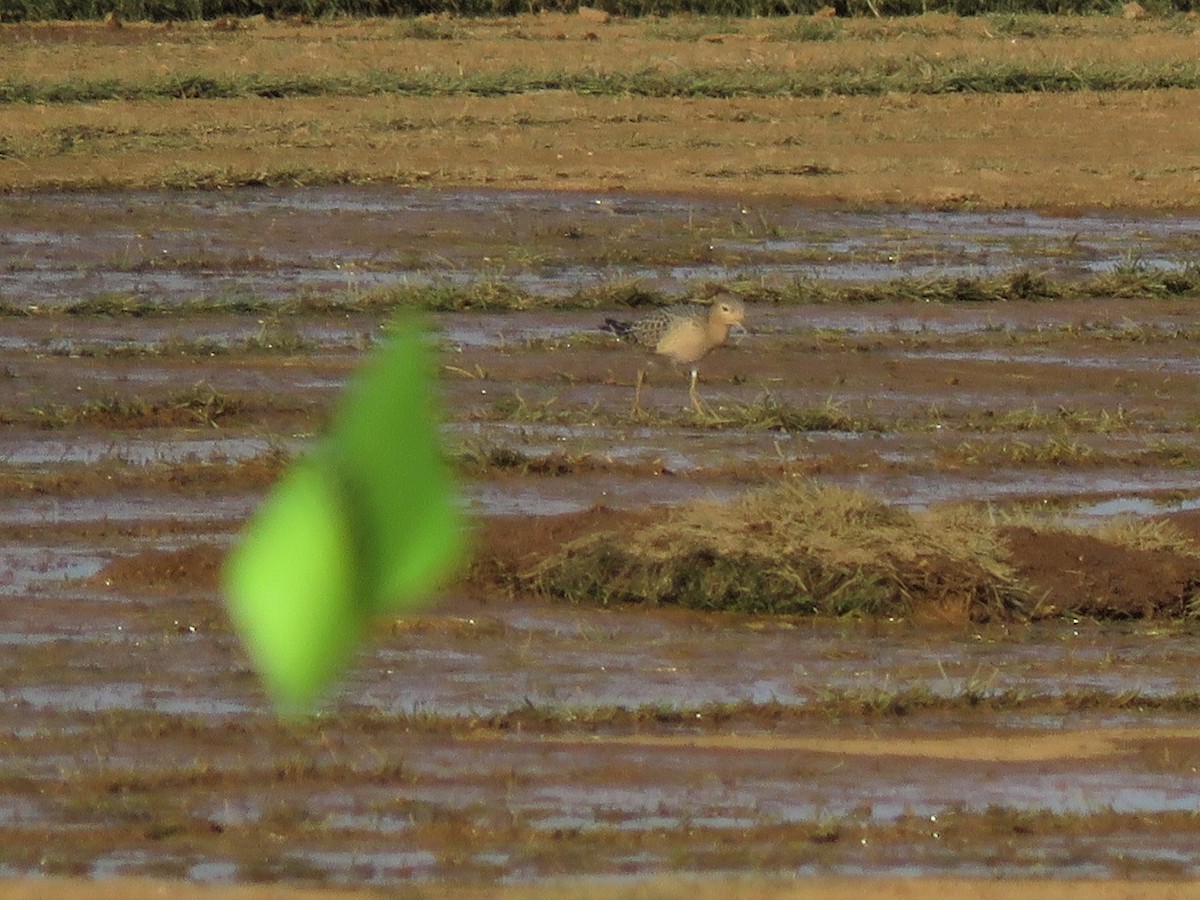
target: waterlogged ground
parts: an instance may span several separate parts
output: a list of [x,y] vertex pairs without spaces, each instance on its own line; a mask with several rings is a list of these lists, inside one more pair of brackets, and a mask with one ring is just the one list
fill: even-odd
[[[1068,613],[1033,624],[940,625],[905,620],[828,622],[632,608],[597,610],[507,594],[480,567],[422,617],[380,625],[372,646],[323,716],[301,723],[276,722],[225,619],[215,581],[221,557],[282,466],[309,444],[390,314],[373,299],[412,286],[518,288],[523,308],[431,312],[449,447],[464,478],[464,502],[480,522],[479,555],[513,567],[614,513],[737,494],[787,477],[860,488],[913,509],[960,501],[1051,511],[1092,527],[1118,514],[1166,518],[1195,534],[1200,407],[1193,301],[1167,298],[918,303],[901,289],[884,302],[750,306],[747,333],[705,362],[701,385],[712,415],[685,412],[686,378],[664,363],[652,369],[641,415],[629,412],[639,355],[595,330],[605,316],[637,314],[605,296],[679,297],[706,279],[760,292],[789,283],[982,278],[1024,270],[1065,281],[1122,272],[1178,271],[1194,257],[1200,218],[1120,216],[1057,218],[1025,213],[843,211],[674,197],[373,189],[6,197],[0,245],[0,679],[0,877],[55,874],[380,886],[433,881],[538,883],[563,876],[949,876],[1177,879],[1200,876],[1200,731],[1195,628],[1151,615],[1163,585],[1094,556],[1075,564],[1053,540],[1025,548],[1024,566],[1073,575],[1077,590],[1123,596],[1133,617],[1107,623]],[[1058,609],[1086,607],[1083,595],[1054,597]],[[1195,581],[1173,586],[1190,603]]]

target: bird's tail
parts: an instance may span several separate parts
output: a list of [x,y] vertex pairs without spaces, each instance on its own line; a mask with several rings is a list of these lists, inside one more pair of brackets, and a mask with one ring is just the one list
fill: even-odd
[[619,321],[608,317],[601,329],[615,335],[619,338],[625,338],[629,337],[632,331],[633,323],[629,322]]

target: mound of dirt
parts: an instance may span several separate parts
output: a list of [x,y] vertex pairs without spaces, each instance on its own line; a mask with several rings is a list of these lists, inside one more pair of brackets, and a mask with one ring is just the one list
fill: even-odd
[[1006,549],[993,524],[984,517],[959,508],[915,513],[862,493],[810,482],[786,483],[723,503],[696,503],[673,510],[661,522],[590,535],[569,545],[520,576],[522,586],[556,597],[605,605],[636,603],[757,613],[875,616],[915,616],[955,621],[1021,617],[1027,595],[1008,564]]
[[[996,529],[1014,580],[1029,598],[1023,609],[991,607],[985,613],[996,618],[1049,617],[1062,614],[1083,615],[1099,619],[1170,618],[1194,614],[1194,599],[1200,592],[1200,557],[1177,548],[1144,549],[1089,534],[1048,527],[1010,526]],[[484,591],[528,589],[528,573],[548,565],[570,545],[600,540],[592,546],[616,546],[637,543],[652,527],[667,522],[673,511],[658,508],[631,512],[598,508],[562,516],[491,520],[482,528],[470,577],[471,586]],[[942,561],[945,571],[935,571],[936,560],[926,556],[922,576],[928,583],[954,585],[961,573],[949,570],[962,562],[948,558]],[[1168,519],[1171,525],[1200,549],[1200,512]],[[943,603],[933,614],[944,619],[946,608]],[[587,564],[605,565],[602,553]],[[977,605],[967,612],[977,618],[982,608]],[[606,573],[594,573],[593,580],[602,583]],[[664,602],[660,596],[650,602]]]
[[1039,530],[1027,527],[1004,528],[1004,533],[1017,574],[1041,602],[1041,612],[1050,615],[1063,611],[1106,619],[1176,617],[1187,613],[1189,604],[1200,589],[1200,558],[1163,549],[1149,550],[1115,544],[1087,534]]
[[[1103,619],[1177,617],[1194,614],[1195,599],[1200,595],[1200,556],[1168,548],[1144,549],[1107,540],[1091,534],[1026,526],[1000,527],[997,532],[1016,582],[1031,599],[1022,610],[1008,609],[1010,617],[1074,614]],[[476,536],[475,553],[462,585],[481,594],[509,593],[529,589],[528,573],[551,564],[570,546],[600,540],[599,546],[626,546],[640,542],[654,528],[666,524],[677,511],[657,507],[631,511],[599,507],[559,516],[501,517],[484,520]],[[113,560],[91,579],[97,584],[158,590],[183,589],[217,590],[226,549],[212,544],[196,544],[176,550],[153,549]],[[954,586],[960,578],[961,560],[925,555],[920,561],[927,583]],[[1174,515],[1166,519],[1183,537],[1200,547],[1200,512]],[[597,570],[591,580],[602,584],[608,573]],[[607,565],[600,556],[587,561],[590,566]],[[988,616],[1005,615],[1001,607],[991,607]],[[934,612],[944,619],[944,603]],[[683,563],[695,567],[695,559]],[[648,601],[664,602],[660,596]]]

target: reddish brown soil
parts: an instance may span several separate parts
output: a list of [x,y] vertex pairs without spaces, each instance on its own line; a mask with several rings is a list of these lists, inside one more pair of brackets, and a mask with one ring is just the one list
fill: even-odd
[[161,590],[180,585],[207,591],[218,590],[220,571],[225,555],[224,551],[210,545],[194,545],[180,550],[150,549],[116,559],[102,568],[92,579],[93,583],[119,588],[144,587]]
[[1060,533],[1052,536],[1026,528],[1008,529],[1007,536],[1020,577],[1030,582],[1041,599],[1047,613],[1064,610],[1110,618],[1181,617],[1200,586],[1200,557],[1179,554],[1164,550],[1147,550],[1115,546],[1089,535]]

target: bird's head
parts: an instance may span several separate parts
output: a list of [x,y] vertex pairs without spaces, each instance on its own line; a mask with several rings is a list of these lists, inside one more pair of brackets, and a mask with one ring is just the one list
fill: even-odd
[[745,308],[741,299],[728,295],[721,295],[712,300],[712,309],[710,313],[710,321],[716,324],[731,327],[740,327],[744,330],[743,324],[745,315]]

